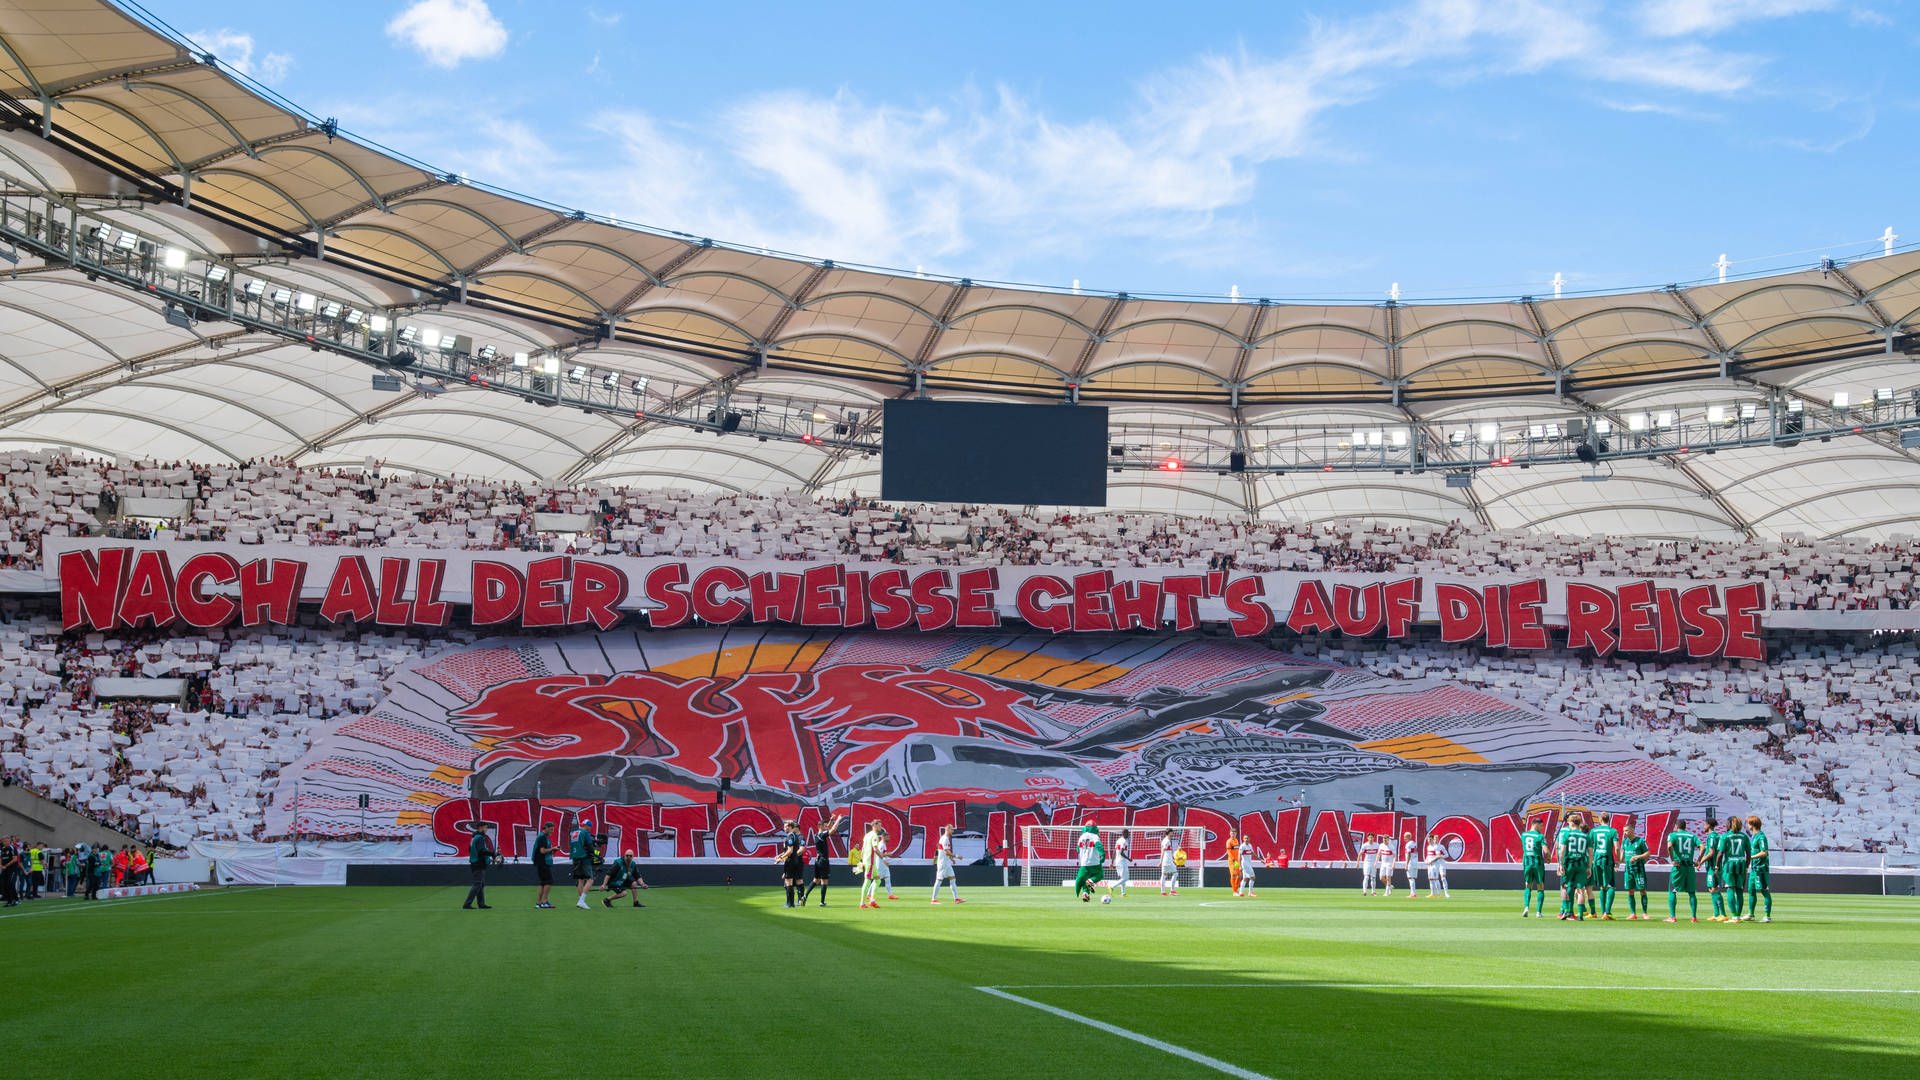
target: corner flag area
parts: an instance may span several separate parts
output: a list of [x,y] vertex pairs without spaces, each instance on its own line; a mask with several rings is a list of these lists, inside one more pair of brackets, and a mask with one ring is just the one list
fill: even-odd
[[1778,905],[1773,925],[1521,920],[1509,893],[1459,892],[1450,900],[1371,898],[1321,888],[1236,899],[1219,889],[1079,905],[1056,890],[973,889],[966,907],[932,906],[917,891],[872,912],[848,904],[788,911],[774,889],[653,889],[644,908],[534,910],[531,889],[496,889],[491,911],[461,911],[455,888],[220,889],[91,905],[54,901],[0,919],[12,956],[59,961],[8,1009],[16,1031],[62,1032],[80,1018],[104,1018],[138,1037],[140,1072],[153,1077],[402,1075],[463,1077],[557,1075],[581,1055],[616,1073],[681,1077],[920,1074],[945,1078],[1114,1076],[1283,1078],[1336,1076],[1519,1077],[1663,1075],[1730,1062],[1777,1076],[1911,1076],[1920,1059],[1920,911],[1909,898],[1791,896]]

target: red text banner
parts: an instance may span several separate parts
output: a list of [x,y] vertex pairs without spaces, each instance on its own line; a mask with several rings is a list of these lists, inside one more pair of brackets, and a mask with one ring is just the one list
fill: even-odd
[[1522,650],[1546,649],[1560,642],[1580,652],[1764,660],[1761,620],[1767,598],[1763,584],[1672,579],[1488,578],[1351,574],[1247,573],[1160,568],[970,567],[655,559],[554,554],[72,540],[48,541],[66,629],[287,624],[309,605],[329,622],[401,627],[446,627],[459,615],[479,628],[606,630],[628,620],[660,629],[765,624],[824,630],[992,630],[1019,624],[1056,635],[1192,629],[1222,623],[1238,638],[1274,632],[1405,638],[1416,624],[1434,624],[1445,641]]

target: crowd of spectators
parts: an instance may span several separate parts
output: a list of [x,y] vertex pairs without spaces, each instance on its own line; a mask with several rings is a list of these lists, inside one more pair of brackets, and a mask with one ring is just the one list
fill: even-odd
[[773,560],[839,559],[932,564],[1183,566],[1262,571],[1639,576],[1767,581],[1772,607],[1793,609],[1907,609],[1915,603],[1920,540],[1913,538],[1714,542],[1493,530],[1467,523],[1400,525],[1349,519],[1300,522],[1125,513],[1048,512],[1004,507],[892,506],[861,498],[814,499],[799,493],[756,495],[445,479],[380,468],[314,469],[271,461],[219,466],[181,462],[108,462],[49,450],[0,453],[0,569],[37,569],[46,535],[77,535],[319,545],[424,547]]

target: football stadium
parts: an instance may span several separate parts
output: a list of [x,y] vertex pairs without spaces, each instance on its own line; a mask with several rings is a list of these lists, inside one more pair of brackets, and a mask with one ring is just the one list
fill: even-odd
[[[1521,288],[1332,294],[1304,263],[1292,294],[1156,292],[1026,283],[1018,267],[1055,265],[1006,236],[940,249],[941,202],[913,196],[893,230],[979,265],[977,276],[882,265],[892,241],[789,254],[772,231],[704,237],[709,220],[628,220],[626,206],[573,207],[568,170],[489,151],[467,172],[423,159],[500,130],[451,112],[323,108],[282,96],[297,80],[322,102],[359,80],[505,78],[503,51],[579,22],[604,44],[550,106],[583,114],[646,75],[614,51],[684,13],[443,0],[354,5],[291,57],[216,24],[268,14],[156,0],[0,0],[0,941],[16,963],[5,1023],[24,1068],[115,1076],[525,1076],[600,1071],[672,1076],[1230,1077],[1679,1075],[1726,1065],[1782,1076],[1913,1076],[1920,1043],[1920,249],[1880,223],[1906,211],[1837,168],[1819,186],[1863,225],[1855,243],[1700,265],[1671,285],[1516,269]],[[1479,63],[1478,41],[1520,42],[1548,9],[1463,2],[1289,12],[1207,71],[1250,70],[1269,51],[1329,80],[1316,128],[1420,63],[1457,64],[1432,93],[1570,64],[1611,85],[1706,96],[1699,107],[1596,98],[1594,116],[1710,126],[1735,109],[1784,110],[1746,33],[1865,34],[1912,53],[1911,14],[1816,2],[1633,5],[1645,52],[1603,64],[1609,13],[1574,5],[1550,52]],[[1232,201],[1183,217],[1061,218],[1081,254],[1194,245],[1202,263],[1258,214]],[[770,6],[700,63],[754,69],[769,31],[804,52],[823,29]],[[1016,53],[1075,47],[1048,13],[974,13]],[[794,156],[866,153],[901,115],[775,140]],[[1784,179],[1750,236],[1798,237],[1816,206]],[[1889,176],[1913,172],[1909,101],[1867,139]],[[1095,201],[1104,141],[1040,116]],[[956,178],[991,170],[994,134],[922,144]],[[640,202],[673,183],[664,136],[622,181]],[[1562,207],[1638,264],[1620,206]],[[1670,201],[1627,195],[1637,230],[1713,200],[1694,185]],[[915,112],[924,132],[1040,108],[1007,89],[972,120]],[[794,198],[857,205],[871,193],[828,169]],[[798,90],[853,108],[841,55]],[[973,70],[939,49],[902,77],[946,85]],[[746,207],[757,175],[744,168],[696,206]],[[958,206],[983,221],[1017,197],[984,180]],[[1446,183],[1468,152],[1403,165]],[[1154,49],[1136,24],[1108,45]]]

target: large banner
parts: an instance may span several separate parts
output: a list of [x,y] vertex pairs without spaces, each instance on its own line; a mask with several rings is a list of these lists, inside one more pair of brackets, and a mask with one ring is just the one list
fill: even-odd
[[956,825],[970,851],[1011,858],[1023,824],[1206,825],[1216,859],[1231,828],[1241,827],[1258,850],[1299,860],[1350,858],[1357,833],[1442,834],[1465,861],[1516,859],[1522,822],[1574,808],[1643,818],[1645,829],[1662,837],[1680,813],[1739,809],[1736,799],[1692,785],[1630,747],[1577,724],[1440,678],[1398,681],[1225,640],[1159,635],[913,634],[738,628],[490,640],[449,649],[397,675],[374,712],[342,721],[283,773],[267,818],[268,834],[431,836],[447,854],[461,852],[474,821],[494,821],[506,854],[524,854],[531,829],[586,821],[644,857],[767,858],[782,819],[814,825],[836,811],[850,816],[857,836],[869,820],[883,822],[902,858],[924,858],[941,825]]
[[1642,579],[1504,578],[1189,571],[1178,568],[912,567],[878,564],[707,561],[474,552],[49,539],[47,558],[56,571],[64,624],[67,630],[169,625],[178,620],[197,628],[292,623],[303,603],[317,603],[320,616],[336,623],[446,627],[458,604],[475,627],[610,629],[630,617],[660,629],[702,625],[791,624],[815,629],[992,630],[1011,619],[1053,634],[1196,629],[1204,623],[1224,623],[1239,638],[1284,631],[1404,638],[1416,622],[1436,622],[1445,641],[1526,650],[1549,648],[1556,629],[1571,650],[1763,660],[1763,584]]

